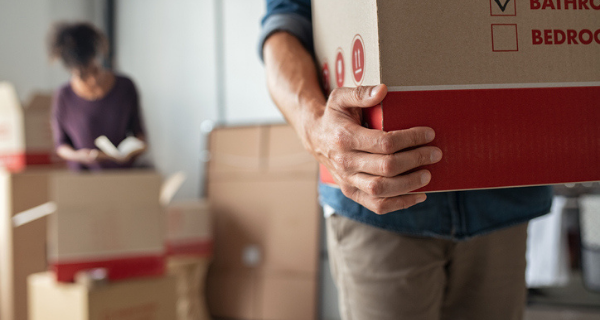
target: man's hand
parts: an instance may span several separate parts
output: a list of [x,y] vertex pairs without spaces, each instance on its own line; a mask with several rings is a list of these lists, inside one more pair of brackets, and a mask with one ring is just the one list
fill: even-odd
[[326,166],[345,195],[376,213],[381,214],[409,207],[426,199],[425,194],[406,194],[428,184],[431,178],[429,171],[424,169],[408,173],[415,168],[441,161],[442,153],[438,148],[424,145],[432,141],[435,135],[432,128],[420,127],[391,132],[367,129],[361,126],[361,108],[369,107],[379,104],[388,92],[385,84],[373,87],[340,88],[333,91],[327,103],[323,116],[308,129],[310,150],[322,164]]
[[327,101],[324,96],[320,86],[313,58],[293,35],[285,32],[276,32],[266,40],[263,50],[269,90],[275,103],[295,130],[305,146],[319,161],[327,167],[345,195],[374,212],[382,214],[410,207],[427,199],[425,194],[406,194],[427,184],[432,178],[427,170],[410,171],[420,166],[438,162],[441,158],[441,151],[437,148],[423,145],[433,140],[435,134],[431,128],[414,128],[393,132],[366,129],[360,125],[362,108],[374,106],[380,103],[388,92],[385,84],[374,87],[342,88],[334,90]]

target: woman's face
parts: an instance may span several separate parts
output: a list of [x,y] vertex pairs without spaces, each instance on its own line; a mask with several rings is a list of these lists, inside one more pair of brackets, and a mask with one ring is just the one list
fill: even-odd
[[99,87],[103,82],[104,78],[106,74],[105,70],[100,64],[98,60],[94,60],[85,67],[71,70],[71,74],[73,78],[79,82],[84,85],[89,89],[93,89]]

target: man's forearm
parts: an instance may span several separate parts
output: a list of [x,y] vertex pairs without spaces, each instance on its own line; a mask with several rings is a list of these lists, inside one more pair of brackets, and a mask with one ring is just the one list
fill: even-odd
[[326,100],[320,87],[315,64],[311,56],[297,38],[286,32],[278,32],[267,39],[264,46],[264,58],[266,70],[268,88],[273,100],[289,123],[293,126],[305,145],[311,144],[310,137],[305,133],[311,130],[306,127],[322,116],[325,108]]

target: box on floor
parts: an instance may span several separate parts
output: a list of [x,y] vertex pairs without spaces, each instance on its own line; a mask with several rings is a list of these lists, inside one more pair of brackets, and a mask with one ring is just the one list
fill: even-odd
[[14,87],[9,83],[3,81],[0,85],[0,166],[13,171],[21,170],[27,165],[46,165],[56,163],[61,163],[60,159],[55,155],[50,124],[50,119],[52,96],[47,94],[34,94],[26,106],[22,108]]
[[[443,161],[427,167],[432,173],[431,184],[417,191],[435,191],[549,184],[600,180],[600,128],[597,124],[600,114],[600,33],[599,4],[595,1],[460,1],[389,1],[313,0],[312,15],[316,56],[327,91],[335,87],[384,84],[388,85],[388,93],[382,104],[364,112],[368,127],[390,131],[420,126],[430,126],[437,132],[433,144],[441,148],[444,154]],[[335,183],[323,167],[322,180],[328,183]]]
[[177,310],[177,320],[209,320],[210,317],[206,302],[206,277],[211,258],[191,255],[183,256],[169,256],[167,259],[167,273],[175,278],[176,284]]
[[159,193],[162,180],[159,174],[151,171],[139,170],[108,171],[100,174],[63,172],[54,174],[50,181],[50,200],[56,204],[58,210],[48,217],[48,260],[59,281],[73,281],[75,274],[81,270],[97,268],[107,268],[109,280],[116,280],[137,277],[162,275],[165,271],[164,250],[164,213],[159,201]]
[[215,254],[208,278],[208,298],[209,308],[213,316],[238,319],[314,319],[317,315],[317,298],[319,227],[320,209],[317,200],[317,164],[313,157],[305,151],[291,127],[282,125],[223,128],[213,131],[210,138],[210,160],[208,174],[208,195],[215,221]]
[[149,319],[176,319],[175,292],[175,278],[168,276],[133,279],[111,283],[90,288],[85,285],[77,283],[65,283],[57,282],[54,275],[50,272],[32,274],[28,279],[29,289],[29,306],[30,320],[100,320],[111,319],[126,320]]
[[47,202],[49,198],[48,189],[48,181],[52,171],[43,169],[28,169],[18,173],[11,173],[0,169],[0,319],[27,320],[27,276],[33,273],[45,271],[47,267],[46,258],[46,218],[37,220],[17,228],[13,228],[11,219],[15,214]]

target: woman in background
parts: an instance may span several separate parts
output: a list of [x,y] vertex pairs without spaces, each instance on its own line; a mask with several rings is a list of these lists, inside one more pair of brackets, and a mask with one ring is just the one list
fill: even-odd
[[70,81],[59,88],[54,97],[52,115],[52,125],[56,150],[57,154],[67,161],[71,170],[98,170],[131,167],[136,157],[145,151],[145,147],[121,158],[111,157],[96,148],[94,140],[103,134],[116,146],[129,136],[133,136],[145,142],[137,91],[133,82],[128,78],[103,68],[101,61],[108,48],[107,40],[102,33],[90,24],[85,23],[63,24],[56,25],[50,36],[50,56],[54,59],[60,59],[71,75]]

